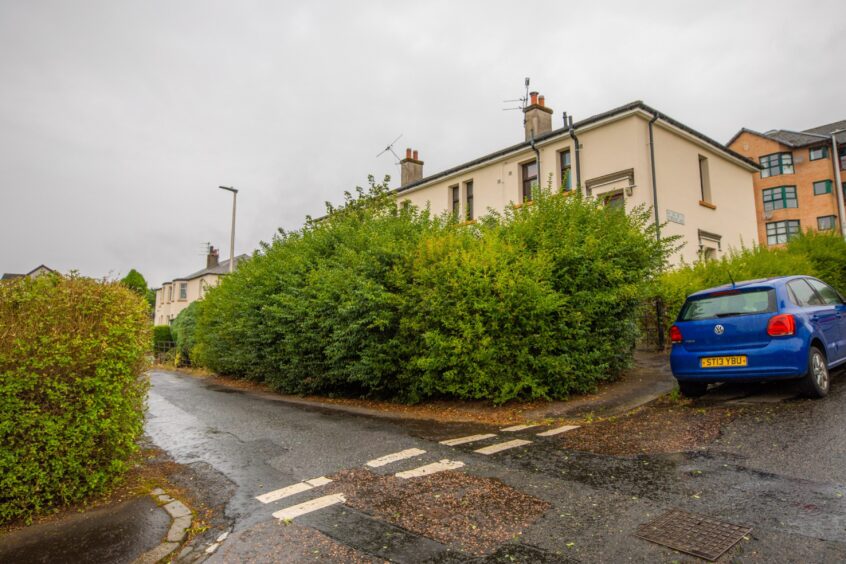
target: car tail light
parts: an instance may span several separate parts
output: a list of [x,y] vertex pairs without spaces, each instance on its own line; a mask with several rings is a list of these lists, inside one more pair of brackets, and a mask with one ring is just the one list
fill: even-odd
[[769,320],[767,330],[768,335],[773,337],[794,335],[795,331],[795,317],[791,314],[781,314],[774,316]]
[[680,343],[683,341],[683,337],[681,331],[676,325],[672,325],[670,329],[670,337],[672,343]]

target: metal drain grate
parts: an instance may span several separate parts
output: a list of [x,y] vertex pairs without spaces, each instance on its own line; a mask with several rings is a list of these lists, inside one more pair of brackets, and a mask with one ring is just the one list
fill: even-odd
[[711,561],[716,560],[751,531],[751,527],[737,525],[720,521],[701,515],[691,513],[677,509],[672,509],[653,521],[640,525],[635,535],[646,540]]

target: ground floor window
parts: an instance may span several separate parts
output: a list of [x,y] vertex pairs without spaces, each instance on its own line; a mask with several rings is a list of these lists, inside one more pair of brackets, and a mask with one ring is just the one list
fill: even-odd
[[825,230],[830,230],[834,229],[835,225],[835,215],[831,215],[827,216],[817,217],[818,226],[818,230],[822,231]]
[[784,221],[771,222],[766,224],[767,244],[772,245],[786,243],[789,239],[794,237],[800,233],[800,220],[786,220]]
[[524,202],[532,200],[532,191],[534,186],[538,184],[538,170],[537,161],[533,161],[522,165],[522,196]]

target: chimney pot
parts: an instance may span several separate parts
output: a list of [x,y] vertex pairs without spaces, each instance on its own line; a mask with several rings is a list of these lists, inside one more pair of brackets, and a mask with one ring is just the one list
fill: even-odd
[[534,91],[530,93],[530,105],[536,105],[538,102],[538,92]]
[[422,179],[423,177],[423,162],[419,160],[419,151],[408,148],[406,151],[406,159],[401,161],[401,186],[404,186]]
[[545,106],[545,96],[539,96],[539,92],[530,92],[530,98],[531,104],[524,108],[524,128],[526,141],[529,141],[532,137],[536,138],[552,130],[552,109]]
[[544,105],[545,107],[545,98],[543,95],[539,95],[538,100],[539,105],[543,107]]
[[219,262],[219,250],[210,245],[209,250],[207,257],[207,268],[212,268],[218,266]]
[[418,150],[413,150],[412,157],[415,160],[419,160],[418,157]]
[[406,148],[406,159],[408,159],[412,158],[412,149],[410,148]]

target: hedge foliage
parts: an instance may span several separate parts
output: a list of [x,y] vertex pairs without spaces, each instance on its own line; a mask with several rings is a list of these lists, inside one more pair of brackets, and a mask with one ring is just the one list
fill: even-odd
[[167,325],[158,325],[153,327],[152,340],[153,350],[161,352],[161,349],[170,347],[174,341],[174,335],[173,337],[171,326]]
[[489,215],[471,226],[397,202],[385,185],[371,182],[370,190],[347,195],[345,204],[317,222],[309,220],[303,230],[281,234],[199,301],[191,359],[223,374],[267,382],[279,391],[393,398],[413,403],[427,397],[482,398],[502,402],[515,398],[559,398],[593,389],[598,381],[614,377],[629,362],[637,331],[638,306],[648,291],[644,281],[653,279],[665,261],[673,240],[657,242],[649,213],[642,209],[626,214],[581,197],[540,191],[532,204]]
[[139,378],[150,343],[148,310],[144,299],[119,283],[105,283],[83,278],[52,275],[0,284],[0,523],[22,518],[26,519],[51,507],[72,503],[105,490],[127,469],[129,456],[136,450],[135,438],[142,432],[146,382]]
[[666,272],[659,279],[658,294],[666,304],[669,325],[673,322],[687,295],[695,291],[730,283],[732,279],[737,282],[753,279],[800,274],[815,276],[832,285],[842,293],[846,295],[846,239],[833,232],[813,232],[809,231],[791,240],[783,247],[768,247],[758,246],[731,251],[718,260],[701,261]]
[[191,352],[195,346],[195,329],[199,302],[195,301],[182,310],[173,321],[170,328],[174,343],[175,341],[177,355],[176,362],[177,366],[192,366]]

